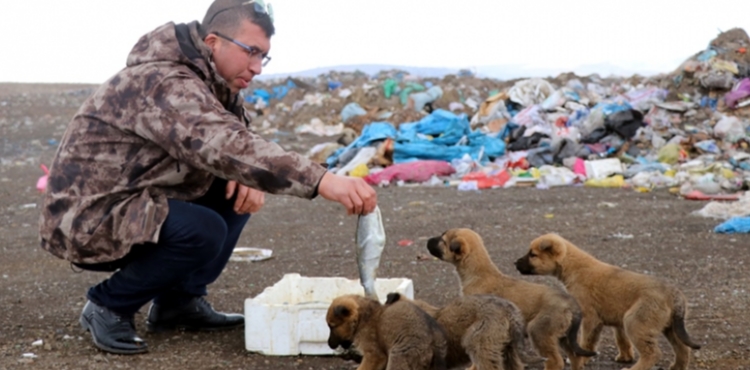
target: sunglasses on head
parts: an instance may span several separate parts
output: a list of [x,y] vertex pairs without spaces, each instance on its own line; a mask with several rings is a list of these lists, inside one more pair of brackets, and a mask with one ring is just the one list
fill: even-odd
[[252,4],[254,9],[255,13],[268,15],[272,24],[274,21],[273,10],[271,4],[267,4],[262,0],[251,0],[242,3],[238,5],[233,6],[222,9],[215,13],[213,15],[208,21],[209,25],[217,15],[225,11],[239,7]]

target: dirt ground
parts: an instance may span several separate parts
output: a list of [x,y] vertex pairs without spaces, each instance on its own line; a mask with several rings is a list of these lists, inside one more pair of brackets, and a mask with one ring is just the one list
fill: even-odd
[[[460,193],[454,188],[393,187],[377,189],[388,239],[378,276],[413,278],[415,297],[442,305],[459,293],[452,267],[438,260],[418,258],[427,255],[426,239],[452,227],[471,227],[483,236],[494,261],[507,275],[519,276],[511,262],[523,255],[531,238],[554,230],[603,260],[629,269],[670,279],[684,291],[689,303],[688,332],[705,347],[694,353],[691,369],[750,369],[750,324],[747,315],[750,255],[750,235],[718,235],[711,231],[718,221],[690,215],[706,203],[678,199],[664,191],[642,194],[620,189],[560,188],[549,190],[523,188]],[[75,273],[68,264],[38,248],[37,225],[40,197],[35,188],[40,162],[48,165],[67,122],[90,91],[90,85],[0,85],[0,369],[354,369],[357,364],[337,357],[267,357],[245,351],[243,330],[220,333],[171,333],[154,335],[145,333],[145,306],[136,317],[139,331],[150,345],[150,353],[137,356],[108,355],[98,351],[77,324],[87,288],[108,276],[100,273]],[[252,218],[241,238],[240,245],[273,249],[274,259],[256,263],[232,262],[217,282],[210,287],[208,300],[219,310],[241,312],[245,299],[256,295],[288,273],[297,272],[305,276],[339,276],[357,279],[354,249],[355,217],[347,217],[339,206],[319,199],[312,201],[269,195],[264,209]],[[586,369],[619,369],[625,366],[612,362],[616,353],[611,332],[605,330],[598,355]],[[292,150],[303,150],[316,140],[280,135],[281,143]],[[657,367],[668,368],[673,353],[664,340],[660,340],[664,355]],[[399,246],[398,242],[407,239],[415,242],[410,246]],[[529,279],[555,284],[550,277]],[[36,359],[23,358],[24,353],[35,353]],[[42,346],[31,344],[42,338]]]

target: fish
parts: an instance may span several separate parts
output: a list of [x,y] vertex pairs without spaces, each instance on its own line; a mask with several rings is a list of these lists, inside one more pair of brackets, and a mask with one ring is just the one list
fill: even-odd
[[356,256],[360,278],[360,282],[364,288],[365,296],[379,301],[375,289],[375,282],[380,261],[386,242],[386,237],[384,229],[380,210],[377,205],[374,210],[368,215],[359,215],[356,233]]

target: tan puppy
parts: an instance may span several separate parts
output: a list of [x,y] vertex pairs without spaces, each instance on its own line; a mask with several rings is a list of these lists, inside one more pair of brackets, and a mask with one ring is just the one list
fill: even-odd
[[523,314],[526,324],[526,329],[540,355],[546,358],[544,370],[563,370],[564,362],[558,350],[561,348],[568,354],[572,370],[581,370],[584,364],[582,356],[596,356],[595,352],[587,351],[580,348],[576,340],[581,320],[580,308],[574,298],[562,290],[510,277],[501,273],[491,260],[480,236],[470,229],[450,229],[440,236],[432,238],[428,241],[427,248],[432,255],[455,266],[459,278],[462,295],[492,294],[508,300],[515,304]]
[[448,346],[446,361],[447,369],[473,364],[472,369],[483,370],[523,370],[523,363],[537,363],[545,360],[536,355],[526,339],[525,324],[522,314],[514,304],[497,296],[485,295],[464,296],[458,298],[441,308],[437,308],[422,300],[409,300],[398,293],[390,293],[387,297],[386,305],[405,300],[412,302],[436,319],[446,333]]
[[673,347],[676,357],[672,370],[687,370],[690,354],[690,348],[699,349],[699,345],[692,342],[687,333],[684,324],[687,309],[685,297],[676,287],[659,279],[629,271],[600,261],[556,234],[547,234],[533,240],[528,253],[516,262],[518,271],[525,274],[555,275],[579,302],[584,312],[582,347],[591,350],[595,349],[603,326],[611,326],[615,328],[617,346],[619,351],[616,362],[633,362],[634,355],[631,343],[635,345],[641,357],[630,370],[647,370],[657,363],[661,355],[658,345],[658,337],[662,332]]
[[403,369],[418,370],[444,370],[447,344],[445,334],[437,322],[425,312],[410,302],[404,301],[385,306],[376,300],[356,295],[347,295],[335,298],[328,310],[326,320],[330,330],[328,345],[334,349],[341,345],[346,350],[353,345],[364,355],[358,370],[399,370]]

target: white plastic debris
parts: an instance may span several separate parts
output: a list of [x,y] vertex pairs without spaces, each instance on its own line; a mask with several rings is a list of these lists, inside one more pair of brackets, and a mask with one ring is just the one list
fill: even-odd
[[230,258],[230,261],[239,262],[257,262],[267,260],[272,258],[272,250],[268,249],[248,247],[235,247],[235,248]]

